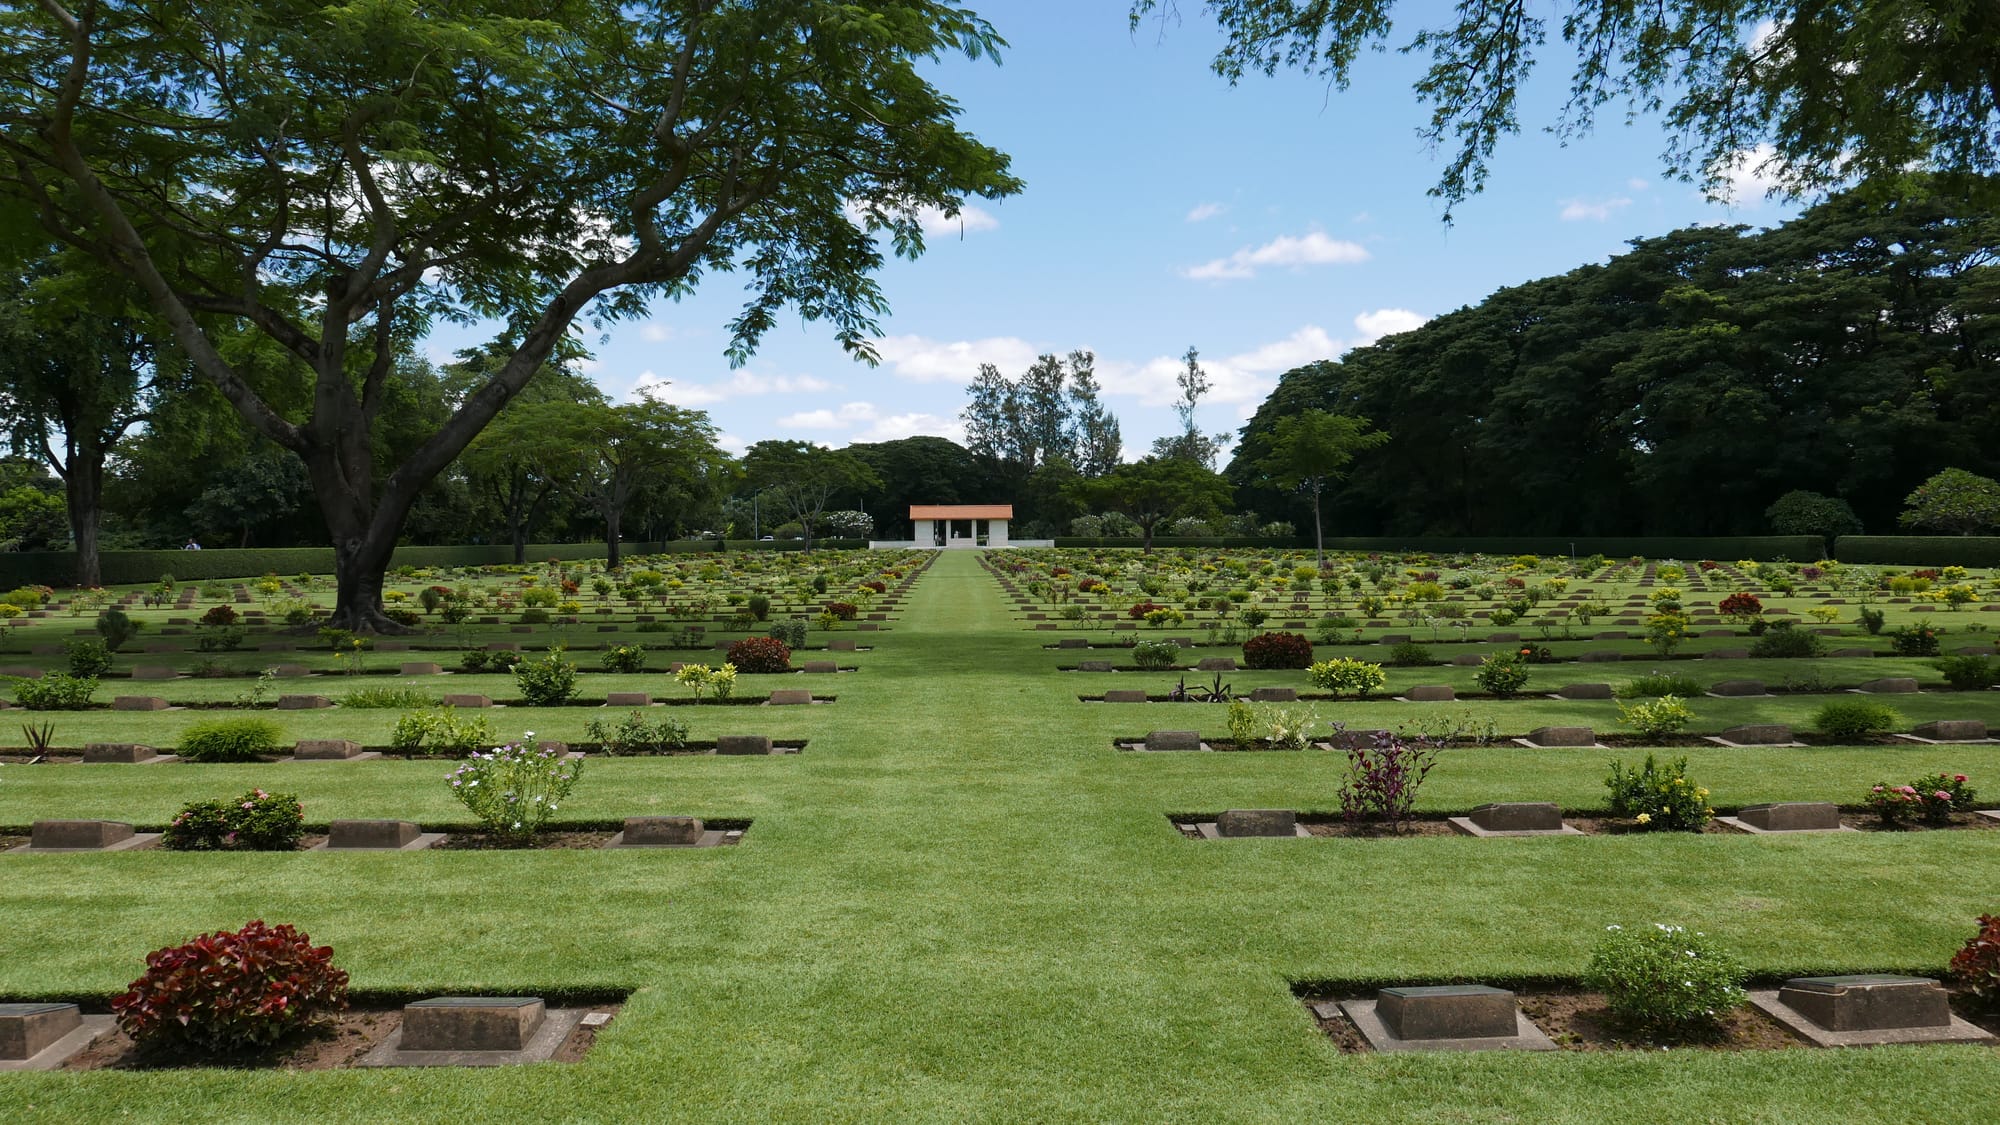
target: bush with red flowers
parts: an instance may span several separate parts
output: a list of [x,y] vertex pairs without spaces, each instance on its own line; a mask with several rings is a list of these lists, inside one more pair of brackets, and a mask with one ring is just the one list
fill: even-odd
[[1250,638],[1243,645],[1245,667],[1253,669],[1306,669],[1312,664],[1313,649],[1309,640],[1303,635],[1289,632],[1266,632]]
[[1953,957],[1949,966],[1950,976],[1973,1001],[1975,1005],[1988,1011],[2000,1011],[2000,915],[1982,915],[1979,919],[1980,929]]
[[145,973],[111,1004],[120,1028],[142,1047],[225,1055],[267,1047],[347,1007],[348,973],[333,966],[331,947],[313,947],[309,937],[288,924],[271,927],[255,919],[238,931],[204,934],[183,945],[159,949],[147,956]]
[[1160,603],[1147,600],[1133,604],[1128,610],[1128,616],[1133,620],[1143,620],[1148,613],[1158,610],[1168,608]]
[[824,611],[831,614],[836,618],[845,621],[853,621],[858,615],[858,607],[852,603],[837,601],[831,601],[824,604]]
[[1745,592],[1738,592],[1725,597],[1717,607],[1724,616],[1734,618],[1758,617],[1762,612],[1761,600],[1755,595]]
[[791,651],[782,641],[768,637],[750,637],[732,644],[727,651],[727,662],[734,665],[739,672],[749,674],[789,672]]

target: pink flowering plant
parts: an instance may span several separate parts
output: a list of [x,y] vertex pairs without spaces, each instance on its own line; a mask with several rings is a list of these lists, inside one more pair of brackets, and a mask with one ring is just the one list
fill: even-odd
[[1886,827],[1900,827],[1915,819],[1933,827],[1949,826],[1953,812],[1969,812],[1975,808],[1976,792],[1968,783],[1968,776],[1961,773],[1947,774],[1939,773],[1919,778],[1912,783],[1903,785],[1875,784],[1867,795],[1866,803]]
[[293,794],[272,794],[256,788],[234,800],[202,800],[184,805],[163,831],[161,846],[171,850],[295,851],[303,832],[303,806]]
[[533,732],[525,732],[522,740],[485,752],[474,752],[446,778],[455,796],[492,832],[524,842],[543,829],[569,795],[582,774],[582,759],[571,759],[555,745],[537,745]]

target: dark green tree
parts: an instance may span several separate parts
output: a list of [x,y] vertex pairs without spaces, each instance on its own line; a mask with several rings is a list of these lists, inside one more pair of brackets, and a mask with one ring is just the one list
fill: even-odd
[[1971,535],[2000,528],[2000,482],[1956,468],[1943,470],[1924,482],[1906,498],[1907,508],[1898,521],[1904,526],[1918,530],[1934,530],[1961,535]]
[[1222,476],[1189,459],[1173,457],[1148,457],[1137,462],[1123,465],[1100,478],[1075,480],[1070,486],[1073,498],[1082,508],[1117,512],[1131,519],[1141,529],[1144,549],[1150,551],[1156,527],[1182,517],[1211,517],[1223,511],[1230,501],[1230,487]]
[[808,550],[814,540],[819,516],[836,496],[877,488],[881,481],[867,464],[849,450],[824,448],[805,441],[766,440],[750,445],[742,459],[745,482],[800,523]]
[[1272,482],[1308,497],[1313,514],[1316,548],[1316,566],[1324,564],[1321,496],[1329,484],[1341,477],[1358,454],[1386,443],[1390,435],[1371,429],[1367,419],[1313,409],[1279,419],[1272,439],[1270,451],[1257,465]]
[[1811,535],[1821,537],[1829,543],[1843,535],[1857,535],[1862,533],[1863,525],[1846,501],[1808,490],[1799,489],[1786,493],[1771,504],[1765,512],[1772,533],[1780,535]]
[[[257,433],[303,459],[336,554],[336,626],[397,631],[381,609],[382,574],[417,496],[541,369],[583,315],[603,322],[640,313],[654,297],[686,295],[710,271],[743,270],[750,298],[731,326],[730,357],[744,359],[787,304],[831,325],[842,346],[862,359],[885,303],[874,275],[887,248],[909,257],[923,250],[922,208],[955,214],[967,196],[1001,197],[1020,188],[1004,155],[955,128],[956,107],[921,70],[943,55],[987,56],[1002,44],[984,20],[937,0],[883,0],[863,8],[834,0],[588,2],[454,6],[332,3],[322,0],[95,0],[79,4],[10,2],[0,7],[1,191],[26,203],[47,232],[136,283],[182,352]],[[402,349],[437,320],[498,320],[508,360],[386,475],[370,447]],[[292,358],[278,387],[259,385],[223,345],[234,331],[255,332]]]

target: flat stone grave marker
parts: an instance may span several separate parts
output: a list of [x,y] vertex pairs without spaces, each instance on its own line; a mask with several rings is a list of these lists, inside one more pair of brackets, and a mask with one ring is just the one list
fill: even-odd
[[292,761],[348,761],[380,756],[378,754],[364,754],[362,744],[351,740],[337,739],[310,739],[296,742]]
[[1987,724],[1980,720],[1935,720],[1918,725],[1910,734],[1900,734],[1896,737],[1911,741],[1933,743],[1979,742],[1988,740]]
[[441,674],[442,669],[439,664],[428,662],[404,662],[400,668],[400,674],[406,676],[427,676]]
[[173,760],[175,755],[165,755],[153,747],[139,744],[119,743],[89,743],[84,746],[82,760],[84,764],[153,764]]
[[96,851],[127,851],[153,847],[161,836],[156,833],[137,833],[130,823],[101,820],[36,820],[31,827],[30,843],[10,850],[16,853],[58,853]]
[[772,691],[767,705],[773,706],[808,705],[813,702],[810,690],[802,689],[782,689]]
[[280,695],[275,706],[280,710],[300,710],[321,709],[333,706],[330,700],[327,696],[298,694],[300,695]]
[[1468,1051],[1497,1049],[1554,1050],[1556,1045],[1517,1009],[1513,992],[1481,985],[1391,987],[1379,991],[1375,1000],[1341,1002],[1339,1007],[1357,1027],[1372,1048],[1385,1052],[1420,1050]]
[[177,670],[171,667],[156,665],[135,665],[131,671],[131,680],[166,680],[178,678],[179,674]]
[[1797,746],[1804,745],[1793,741],[1791,727],[1781,724],[1752,724],[1730,728],[1715,736],[1705,736],[1705,740],[1727,747],[1752,746]]
[[1579,655],[1578,659],[1579,663],[1604,663],[1619,662],[1623,660],[1622,654],[1612,651],[1599,650],[1595,651],[1587,651]]
[[114,698],[112,706],[113,711],[156,711],[168,709],[169,703],[164,698],[145,696],[119,696]]
[[1576,726],[1550,726],[1533,730],[1525,738],[1512,740],[1518,745],[1534,749],[1549,748],[1597,747],[1596,737],[1592,728]]
[[707,828],[701,819],[684,816],[641,816],[625,818],[623,830],[605,844],[605,848],[679,848],[719,846],[725,842],[726,832]]
[[1483,663],[1485,657],[1475,653],[1454,654],[1450,663],[1455,666],[1475,666]]
[[718,735],[717,740],[717,755],[768,755],[773,753],[773,739],[766,735]]
[[1103,701],[1109,703],[1141,703],[1148,702],[1147,693],[1141,689],[1112,689],[1106,691],[1103,696]]
[[837,663],[833,661],[808,661],[803,664],[803,672],[813,674],[832,674],[838,671]]
[[1467,816],[1449,818],[1450,825],[1461,834],[1479,837],[1542,836],[1549,835],[1582,835],[1580,831],[1564,823],[1559,806],[1552,802],[1505,802],[1484,804],[1474,808]]
[[445,997],[416,1002],[404,1007],[402,1026],[360,1061],[362,1066],[505,1065],[541,1061],[550,1057],[582,1019],[583,1009],[548,1010],[541,999],[524,997]]
[[1446,702],[1455,700],[1455,691],[1450,685],[1417,685],[1405,690],[1402,699],[1413,702]]
[[1716,660],[1731,659],[1750,659],[1750,653],[1748,649],[1736,648],[1728,648],[1724,649],[1715,649],[1703,654],[1703,658]]
[[616,707],[649,707],[652,703],[652,699],[649,693],[641,692],[609,692],[607,696],[607,706]]
[[314,850],[405,851],[426,850],[444,839],[444,833],[424,833],[418,824],[409,821],[381,819],[375,820],[332,820],[327,839]]
[[1064,638],[1058,641],[1057,647],[1063,649],[1086,649],[1090,646],[1086,638]]
[[1298,697],[1297,689],[1289,687],[1267,687],[1254,688],[1250,697],[1252,702],[1295,702]]
[[1113,662],[1105,660],[1085,660],[1078,663],[1078,670],[1082,672],[1101,673],[1108,673],[1113,671]]
[[273,666],[273,674],[279,678],[301,678],[311,675],[311,671],[307,666],[295,664],[281,664]]
[[1872,649],[1860,648],[1844,648],[1831,651],[1828,655],[1834,658],[1851,658],[1872,657],[1876,654]]
[[1553,694],[1558,698],[1569,700],[1606,700],[1615,698],[1615,694],[1611,685],[1603,683],[1578,683],[1564,686]]
[[1712,684],[1706,694],[1720,698],[1738,698],[1761,697],[1769,695],[1767,687],[1762,681],[1750,680],[1727,680]]
[[1868,974],[1794,978],[1777,990],[1754,990],[1749,994],[1752,1003],[1816,1045],[1828,1047],[1925,1042],[1987,1043],[1995,1037],[1951,1014],[1947,994],[1940,983],[1929,978]]
[[1228,657],[1206,657],[1199,660],[1195,668],[1199,671],[1232,671],[1237,670],[1237,664],[1234,658]]
[[843,638],[839,639],[830,639],[827,643],[827,650],[835,652],[850,652],[857,651],[858,646],[856,641],[850,638]]
[[83,1016],[75,1003],[0,1003],[0,1071],[34,1071],[53,1070],[114,1028],[114,1017],[109,1015]]
[[1389,732],[1381,729],[1342,729],[1332,733],[1324,740],[1330,748],[1341,750],[1348,750],[1374,747],[1378,738],[1386,738]]
[[443,695],[440,701],[446,706],[470,708],[486,708],[492,706],[490,698],[481,694],[452,693]]
[[1229,810],[1219,814],[1213,826],[1217,836],[1223,838],[1275,837],[1295,837],[1305,834],[1298,825],[1295,810],[1257,809],[1253,810]]
[[1830,802],[1779,802],[1746,806],[1734,817],[1716,817],[1718,822],[1750,834],[1843,831],[1838,807]]
[[1186,730],[1157,730],[1148,733],[1143,744],[1144,748],[1149,751],[1198,751],[1204,748],[1198,731]]
[[1915,693],[1919,691],[1918,681],[1912,677],[1885,677],[1864,682],[1855,690],[1859,693],[1872,694],[1904,694]]

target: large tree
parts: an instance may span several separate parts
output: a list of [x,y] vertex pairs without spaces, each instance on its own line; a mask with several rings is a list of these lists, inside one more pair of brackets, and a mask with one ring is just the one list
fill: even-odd
[[[533,377],[582,315],[613,320],[691,290],[706,272],[742,269],[751,297],[731,326],[731,358],[747,357],[783,305],[831,322],[843,347],[866,360],[884,299],[874,277],[887,242],[907,257],[922,252],[922,209],[955,214],[969,194],[995,198],[1019,190],[1005,156],[955,128],[956,107],[919,72],[946,54],[988,55],[1002,43],[983,19],[937,0],[766,0],[753,4],[695,0],[502,0],[478,5],[246,0],[0,0],[0,183],[32,207],[46,231],[138,284],[182,351],[257,432],[303,459],[335,549],[338,593],[333,625],[395,631],[381,607],[382,577],[406,516],[421,491]],[[501,323],[507,362],[389,472],[379,473],[369,444],[401,346],[439,320],[484,319]],[[275,342],[295,361],[278,388],[248,378],[217,340],[241,325]],[[290,415],[273,403],[290,387],[308,406]]]
[[1111,510],[1127,516],[1141,528],[1144,549],[1150,551],[1156,527],[1185,516],[1208,517],[1222,512],[1231,498],[1228,482],[1210,469],[1187,458],[1153,456],[1122,466],[1095,480],[1079,479],[1070,484],[1071,493],[1078,502],[1093,511]]
[[834,497],[879,487],[880,479],[864,461],[848,450],[824,448],[805,441],[767,440],[752,444],[745,452],[742,466],[748,486],[773,500],[802,525],[806,547],[810,550],[820,517]]
[[101,583],[99,537],[107,460],[126,432],[150,419],[152,402],[179,381],[180,369],[174,357],[163,357],[141,311],[132,307],[125,285],[104,286],[102,272],[81,255],[41,246],[27,258],[15,258],[0,270],[0,418],[15,449],[39,457],[63,481],[77,585],[91,588]]
[[1366,419],[1315,409],[1280,418],[1268,453],[1257,467],[1275,483],[1309,497],[1313,514],[1316,549],[1316,566],[1324,563],[1323,528],[1321,497],[1328,485],[1343,476],[1357,454],[1388,442],[1389,435],[1372,429]]
[[[544,404],[602,406],[608,403],[602,392],[571,365],[553,359],[459,456],[458,467],[475,493],[495,508],[507,529],[515,563],[526,562],[526,544],[564,482],[560,474],[572,468],[572,464],[527,455],[529,448],[542,449],[544,436],[536,407]],[[455,401],[483,386],[507,360],[506,349],[490,345],[463,350],[445,369],[445,382]]]
[[493,432],[522,459],[541,466],[536,472],[595,512],[604,525],[609,567],[620,566],[623,519],[642,493],[693,495],[702,491],[722,470],[725,457],[715,445],[716,432],[705,412],[686,409],[649,397],[627,404],[549,401],[509,411]]
[[[1965,181],[2000,171],[2000,7],[1987,0],[1572,0],[1546,8],[1523,0],[1462,0],[1446,24],[1416,32],[1405,49],[1430,56],[1430,69],[1414,84],[1418,99],[1432,110],[1424,138],[1453,152],[1433,193],[1451,208],[1483,188],[1488,162],[1502,136],[1519,131],[1519,92],[1551,30],[1545,10],[1560,10],[1559,34],[1575,55],[1568,101],[1550,129],[1566,136],[1589,130],[1600,107],[1619,99],[1636,111],[1663,108],[1674,137],[1665,155],[1670,171],[1718,188],[1749,160],[1790,193],[1810,194],[1866,179],[1892,185],[1913,165]],[[1389,41],[1397,0],[1201,0],[1226,35],[1213,69],[1233,84],[1247,73],[1297,67],[1345,89],[1362,49]],[[1132,0],[1134,28],[1150,13],[1171,16],[1177,0]]]

